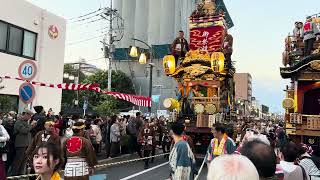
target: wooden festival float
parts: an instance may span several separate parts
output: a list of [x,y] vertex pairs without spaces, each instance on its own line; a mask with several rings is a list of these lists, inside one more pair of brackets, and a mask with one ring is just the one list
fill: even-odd
[[[304,56],[303,51],[305,47],[301,38],[296,38],[290,35],[285,39],[285,52],[283,52],[283,65],[285,66],[280,68],[280,73],[283,79],[291,79],[291,83],[285,88],[286,96],[283,102],[283,106],[286,110],[285,117],[286,126],[285,126],[287,135],[296,142],[302,142],[310,145],[314,147],[319,147],[320,143],[320,41],[316,41],[314,44],[314,50],[311,55]],[[319,27],[320,23],[320,19],[319,14],[312,16],[312,21]]]
[[191,136],[196,146],[197,152],[203,152],[208,146],[212,137],[211,129],[213,125],[218,122],[224,122],[230,120],[230,112],[233,108],[235,92],[235,88],[233,77],[235,72],[235,68],[232,64],[231,59],[227,62],[223,52],[224,40],[227,35],[226,31],[234,25],[222,0],[218,1],[205,1],[197,6],[197,10],[194,11],[189,19],[190,37],[190,50],[185,57],[178,60],[171,55],[165,56],[163,62],[166,75],[172,77],[177,81],[179,90],[178,99],[169,98],[164,101],[164,106],[173,111],[177,112],[178,116],[185,118],[186,130],[187,134]]

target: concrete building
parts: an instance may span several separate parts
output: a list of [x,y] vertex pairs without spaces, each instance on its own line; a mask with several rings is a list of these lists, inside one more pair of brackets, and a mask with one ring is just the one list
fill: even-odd
[[[65,41],[66,20],[34,5],[24,0],[2,0],[2,6],[0,6],[0,72],[1,76],[6,75],[6,76],[19,77],[18,69],[21,63],[26,60],[30,60],[34,62],[37,68],[37,72],[33,80],[35,81],[55,84],[62,83],[63,77],[63,73]],[[40,105],[44,106],[45,110],[52,108],[54,112],[60,112],[62,91],[58,89],[36,86],[35,87],[35,97],[31,106]],[[0,84],[6,86],[0,90],[0,96],[9,96],[13,102],[12,107],[13,109],[22,111],[21,110],[28,105],[19,100],[19,88],[23,81],[12,80],[6,79]]]
[[251,103],[252,99],[252,78],[250,74],[248,73],[235,73],[234,77],[235,85],[235,96],[236,100],[241,100],[246,101],[250,103]]
[[[162,103],[165,98],[172,97],[176,97],[177,85],[174,79],[169,77],[165,76],[162,63],[162,57],[170,52],[170,45],[177,35],[179,30],[183,30],[187,39],[189,38],[189,30],[188,19],[194,9],[195,9],[197,0],[134,0],[113,0],[114,7],[122,17],[124,20],[124,35],[123,39],[115,44],[116,46],[115,59],[112,63],[112,68],[115,70],[120,70],[124,72],[132,79],[136,93],[139,95],[148,96],[149,88],[149,70],[148,65],[141,65],[135,60],[128,56],[128,47],[134,45],[145,49],[149,48],[141,43],[132,41],[132,38],[136,38],[145,42],[153,48],[154,56],[153,63],[155,63],[153,71],[153,95],[160,95],[159,102],[153,102],[152,112],[155,112],[160,109],[164,110]],[[147,108],[141,108],[139,109],[145,112]]]
[[[186,37],[188,38],[189,27],[188,23],[188,19],[194,9],[195,9],[197,0],[127,0],[113,0],[113,4],[115,9],[117,9],[119,13],[124,20],[124,36],[122,40],[117,44],[117,48],[127,48],[135,43],[132,40],[133,37],[142,40],[146,42],[150,45],[157,45],[170,44],[177,35],[179,30],[182,30],[186,32]],[[136,45],[142,45],[137,43]]]
[[65,65],[70,65],[76,70],[78,70],[80,66],[80,70],[80,71],[87,76],[93,75],[94,74],[100,70],[102,70],[97,67],[97,66],[91,64],[86,62],[85,59],[81,59],[79,62],[71,63],[65,63]]

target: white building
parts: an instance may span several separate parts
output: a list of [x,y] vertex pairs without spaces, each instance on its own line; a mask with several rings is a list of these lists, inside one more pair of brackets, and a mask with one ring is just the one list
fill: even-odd
[[[146,42],[150,45],[156,45],[171,44],[174,38],[178,35],[178,31],[182,30],[186,32],[186,38],[188,38],[189,27],[188,26],[188,19],[194,9],[195,9],[197,0],[113,0],[113,3],[115,10],[116,8],[124,20],[124,37],[117,46],[117,48],[126,48],[133,44],[132,38],[136,38],[142,40]],[[142,44],[137,43],[138,46]]]
[[[21,63],[26,60],[31,60],[37,65],[37,71],[36,76],[32,79],[35,81],[55,84],[62,83],[63,77],[63,72],[65,45],[66,20],[34,5],[24,0],[2,0],[0,8],[0,76],[5,76],[19,77],[18,68]],[[31,106],[40,105],[44,106],[45,110],[52,108],[55,113],[59,112],[61,107],[61,99],[62,91],[58,89],[35,86],[35,97]],[[12,80],[6,79],[0,84],[5,86],[5,88],[0,90],[0,96],[9,95],[16,102],[14,106],[18,106],[20,111],[26,106],[22,101],[18,100],[19,92],[19,88],[23,81]]]
[[[118,12],[124,20],[124,36],[120,42],[115,43],[116,47],[115,59],[112,63],[112,68],[116,70],[118,69],[124,72],[132,79],[135,91],[139,95],[148,96],[149,88],[149,68],[145,65],[141,65],[128,57],[128,47],[134,45],[146,49],[149,48],[145,45],[131,39],[134,38],[141,40],[153,47],[154,55],[153,63],[155,64],[153,71],[153,87],[152,94],[160,96],[159,101],[153,103],[152,111],[164,109],[162,103],[165,98],[172,97],[176,98],[177,85],[174,79],[165,75],[162,66],[162,57],[170,51],[169,45],[178,35],[178,30],[183,30],[185,33],[185,38],[189,40],[189,25],[188,21],[189,17],[196,6],[196,0],[113,0],[113,8],[118,10]],[[143,112],[147,110],[142,108]],[[117,27],[115,23],[113,27]]]

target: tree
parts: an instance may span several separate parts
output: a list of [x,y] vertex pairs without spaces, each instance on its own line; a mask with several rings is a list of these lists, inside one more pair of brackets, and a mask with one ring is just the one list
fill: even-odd
[[12,108],[12,103],[10,97],[6,95],[1,95],[0,98],[0,113],[1,111],[4,112],[8,112],[13,109],[9,109]]
[[[64,109],[69,108],[74,106],[74,101],[76,98],[76,91],[68,90],[62,90],[62,109]],[[79,76],[78,75],[78,69],[76,69],[73,65],[69,64],[65,64],[64,67],[64,73],[66,73],[75,77]],[[79,79],[79,83],[82,83],[85,78],[86,80],[86,75],[80,71],[79,73],[80,77]],[[73,83],[75,82],[68,79],[65,79],[64,82],[67,83]]]
[[[100,113],[98,114],[105,115],[111,115],[123,110],[129,109],[133,106],[131,103],[117,99],[114,98],[107,95],[102,94],[91,91],[82,91],[79,95],[88,97],[89,101],[89,108],[95,110]],[[135,92],[134,91],[132,82],[130,78],[125,75],[126,74],[121,71],[112,71],[112,80],[111,84],[113,93],[114,92],[118,92],[130,94],[134,94]],[[107,88],[108,71],[103,71],[101,70],[92,75],[87,77],[83,82],[84,83],[95,83],[99,84],[102,90],[106,90]]]
[[114,97],[106,95],[101,95],[104,96],[104,97],[105,100],[100,103],[94,110],[100,115],[105,116],[110,116],[118,113],[119,112],[117,108],[117,101]]

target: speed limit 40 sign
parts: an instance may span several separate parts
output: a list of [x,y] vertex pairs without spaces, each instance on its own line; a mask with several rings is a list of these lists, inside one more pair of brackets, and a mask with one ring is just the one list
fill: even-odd
[[27,60],[23,62],[22,62],[19,67],[18,72],[19,75],[21,79],[26,80],[31,80],[36,76],[37,70],[36,64],[32,61],[31,60]]

